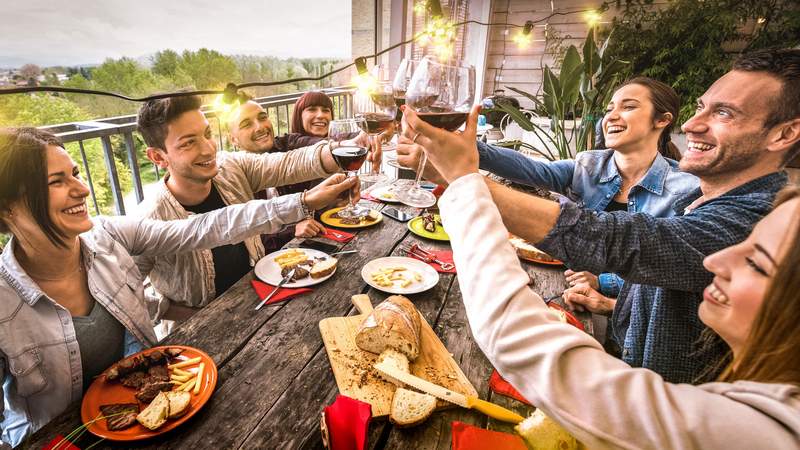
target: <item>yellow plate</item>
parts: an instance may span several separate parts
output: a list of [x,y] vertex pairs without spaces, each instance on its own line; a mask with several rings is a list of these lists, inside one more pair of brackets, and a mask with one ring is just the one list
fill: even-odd
[[[435,225],[435,232],[430,232],[424,229],[423,224],[423,220],[421,216],[419,216],[408,222],[408,227],[411,232],[425,238],[442,241],[449,241],[449,237],[442,226],[437,223]],[[435,221],[441,221],[440,217],[438,214],[434,214]]]
[[339,228],[362,228],[371,226],[381,222],[383,216],[378,210],[370,210],[377,214],[377,220],[369,222],[362,220],[361,224],[345,224],[340,221],[342,219],[330,217],[334,214],[344,208],[340,207],[338,208],[334,208],[323,213],[320,217],[320,219],[324,224]]

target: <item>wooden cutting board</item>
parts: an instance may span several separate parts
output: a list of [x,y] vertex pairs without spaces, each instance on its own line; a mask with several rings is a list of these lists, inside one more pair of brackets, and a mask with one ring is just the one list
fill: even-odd
[[[368,296],[362,294],[353,296],[352,300],[361,314],[355,316],[326,318],[320,321],[319,326],[328,357],[341,394],[371,404],[373,417],[388,416],[396,385],[380,379],[373,367],[378,355],[359,349],[355,343],[355,337],[361,323],[373,309]],[[471,396],[477,396],[477,392],[441,341],[424,318],[420,315],[421,329],[421,344],[420,355],[411,364],[412,374],[452,390]],[[451,407],[454,405],[440,400],[436,409]]]

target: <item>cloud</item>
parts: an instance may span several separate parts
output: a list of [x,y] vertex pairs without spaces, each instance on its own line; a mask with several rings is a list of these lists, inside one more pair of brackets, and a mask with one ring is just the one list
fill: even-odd
[[107,58],[138,57],[168,48],[179,51],[204,47],[228,54],[249,54],[285,57],[349,57],[351,52],[351,2],[346,0],[301,0],[281,1],[275,0],[227,3],[217,0],[138,0],[134,2],[123,0],[75,0],[54,9],[52,1],[28,0],[24,2],[7,2],[0,17],[0,67],[14,67],[23,62],[31,62],[44,66],[100,63]]

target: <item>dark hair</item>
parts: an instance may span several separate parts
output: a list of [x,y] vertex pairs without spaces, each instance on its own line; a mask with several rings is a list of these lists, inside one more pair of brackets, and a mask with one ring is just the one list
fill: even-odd
[[149,147],[158,148],[166,151],[165,142],[169,123],[187,111],[199,110],[202,104],[202,99],[198,96],[182,96],[148,101],[143,104],[139,110],[137,120],[138,130],[141,134],[145,142]]
[[[57,246],[66,247],[65,236],[51,221],[49,213],[49,196],[47,164],[47,145],[63,147],[61,140],[51,133],[30,127],[0,129],[0,211],[8,211],[14,202],[22,200],[41,229],[51,242]],[[7,224],[0,219],[0,232],[5,233],[11,232]]]
[[[764,128],[769,129],[779,124],[793,119],[800,118],[800,70],[800,49],[773,49],[760,50],[741,55],[733,64],[732,70],[751,72],[766,72],[779,80],[782,85],[780,94],[772,100],[772,108],[764,123]],[[785,160],[787,162],[800,152],[800,142],[798,142],[789,150]]]
[[333,111],[333,103],[329,96],[322,92],[316,91],[309,91],[302,95],[295,103],[294,108],[291,125],[291,133],[298,133],[308,135],[308,132],[304,129],[302,121],[302,112],[307,108],[313,106],[319,106],[326,107]]
[[617,89],[634,84],[645,87],[650,92],[650,100],[654,107],[653,120],[667,113],[671,114],[672,118],[668,125],[662,131],[658,143],[658,150],[663,156],[676,160],[681,160],[681,155],[679,150],[671,141],[671,134],[679,115],[680,105],[681,104],[680,97],[672,87],[660,81],[647,77],[641,76],[637,76],[626,81],[620,86]]

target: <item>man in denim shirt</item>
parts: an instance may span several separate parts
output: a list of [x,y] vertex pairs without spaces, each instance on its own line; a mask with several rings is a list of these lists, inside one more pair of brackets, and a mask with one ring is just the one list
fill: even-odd
[[[626,280],[618,304],[631,304],[630,314],[615,310],[615,331],[623,347],[623,359],[631,365],[652,369],[671,382],[693,382],[724,354],[720,346],[698,355],[696,345],[704,328],[696,316],[703,292],[714,277],[703,268],[704,256],[743,241],[756,222],[769,211],[775,194],[788,181],[782,167],[800,151],[800,68],[800,49],[758,51],[741,57],[730,71],[714,83],[698,101],[696,114],[683,127],[689,147],[680,164],[681,169],[700,177],[700,187],[674,204],[678,217],[656,218],[644,213],[600,212],[583,209],[568,200],[558,204],[514,191],[491,181],[487,183],[509,231],[536,243],[538,247],[578,269],[595,272],[608,271],[620,274]],[[463,147],[464,163],[473,164],[478,155],[469,137],[438,131],[415,141],[434,152],[437,147],[457,145]],[[404,133],[416,133],[408,127]]]

